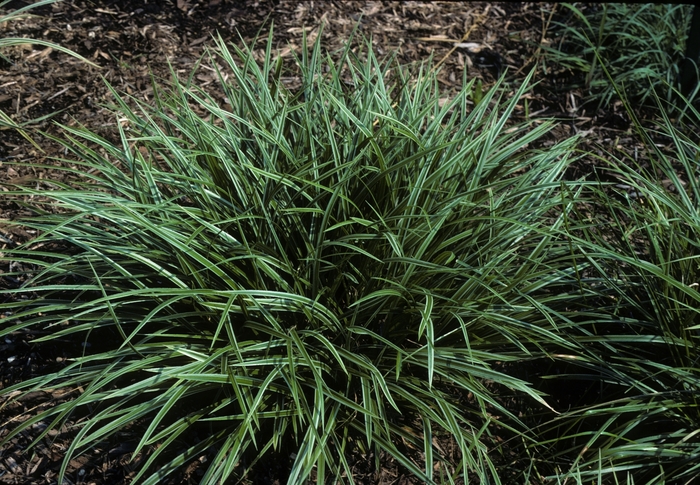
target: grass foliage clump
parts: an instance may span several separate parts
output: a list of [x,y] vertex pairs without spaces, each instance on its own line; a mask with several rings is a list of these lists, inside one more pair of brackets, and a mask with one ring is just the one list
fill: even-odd
[[[274,61],[269,43],[261,65],[247,49],[231,51],[220,42],[218,74],[229,104],[226,108],[188,81],[166,90],[154,85],[155,107],[142,104],[133,112],[120,100],[120,143],[114,144],[84,129],[67,128],[63,143],[86,180],[45,193],[53,207],[22,222],[42,233],[28,248],[12,254],[37,268],[32,282],[14,291],[19,298],[3,334],[22,328],[49,331],[42,339],[80,338],[93,348],[54,374],[18,384],[13,389],[84,386],[80,397],[27,422],[46,421],[48,432],[80,408],[93,409],[66,455],[76,454],[144,417],[150,422],[134,452],[159,444],[139,471],[138,479],[151,484],[190,459],[215,449],[203,483],[218,483],[234,473],[243,474],[269,452],[292,458],[290,484],[314,476],[321,484],[327,475],[351,481],[352,456],[374,452],[377,461],[391,459],[425,480],[433,480],[434,462],[444,475],[475,474],[483,481],[497,478],[488,436],[497,428],[526,433],[521,421],[497,398],[505,389],[541,407],[544,399],[525,382],[497,370],[497,366],[545,352],[540,342],[552,340],[554,323],[547,305],[574,276],[569,247],[555,236],[563,222],[561,180],[574,140],[543,150],[529,149],[552,125],[508,126],[508,119],[527,88],[525,84],[505,100],[505,85],[492,88],[475,107],[470,102],[471,82],[446,103],[440,101],[435,74],[423,70],[415,76],[390,60],[380,64],[372,52],[345,51],[338,62],[323,58],[318,46],[298,59],[303,85],[292,93],[283,86],[281,60]],[[208,430],[197,443],[180,453],[176,443],[201,426]],[[459,451],[452,461],[433,439],[451,436]],[[62,248],[54,252],[31,251],[37,244]]]
[[605,3],[592,5],[572,4],[562,4],[558,7],[564,9],[567,20],[555,23],[554,33],[555,39],[554,45],[546,48],[548,61],[579,74],[578,86],[583,89],[588,101],[593,102],[598,108],[610,105],[623,92],[626,99],[646,106],[655,106],[654,95],[660,96],[670,102],[676,98],[671,87],[677,87],[679,82],[679,66],[685,55],[685,46],[692,6],[677,4],[643,4]]
[[[37,443],[52,430],[69,423],[75,433],[61,472],[73,457],[126,431],[139,430],[133,456],[140,456],[133,483],[157,484],[195,458],[207,457],[203,484],[259,478],[276,463],[290,483],[352,483],[355,467],[398,466],[424,483],[624,482],[631,472],[640,484],[687,478],[698,472],[698,307],[698,146],[667,123],[665,129],[679,151],[676,160],[657,150],[652,168],[614,159],[605,165],[616,183],[565,181],[563,177],[577,143],[575,137],[553,145],[542,141],[552,123],[517,124],[510,119],[528,89],[529,78],[514,88],[503,82],[476,97],[469,81],[451,98],[440,93],[434,71],[401,67],[392,58],[380,62],[370,50],[347,48],[334,59],[304,45],[295,63],[302,82],[294,90],[285,87],[289,67],[273,55],[271,37],[258,63],[250,48],[229,48],[220,41],[210,60],[226,99],[197,88],[194,75],[164,87],[155,83],[152,104],[117,97],[119,140],[109,141],[84,128],[63,127],[64,171],[84,174],[70,185],[52,181],[53,190],[17,189],[7,197],[41,196],[30,217],[16,223],[39,231],[36,239],[3,255],[31,269],[20,276],[32,279],[7,293],[0,335],[29,334],[36,341],[82,341],[84,349],[57,370],[14,385],[5,392],[79,388],[80,396],[22,421],[4,437],[6,441],[40,423]],[[678,189],[671,194],[654,182],[663,173]]]
[[[591,388],[599,397],[563,412],[540,428],[537,447],[541,450],[549,434],[554,453],[551,462],[560,464],[550,478],[578,483],[693,483],[700,474],[700,411],[698,398],[700,394],[700,236],[700,144],[690,136],[688,127],[679,127],[660,109],[661,118],[654,129],[643,129],[630,110],[641,144],[639,157],[605,153],[597,174],[605,181],[590,193],[589,200],[593,205],[573,216],[585,230],[571,234],[572,242],[584,252],[602,283],[592,287],[600,299],[600,317],[578,326],[582,335],[576,339],[590,351],[587,356],[582,355],[564,372],[549,373],[554,386],[570,386],[577,381],[580,389]],[[699,113],[685,100],[685,108],[696,118]]]

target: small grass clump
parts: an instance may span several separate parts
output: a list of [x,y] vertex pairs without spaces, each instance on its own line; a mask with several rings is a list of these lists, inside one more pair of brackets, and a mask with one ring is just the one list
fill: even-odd
[[[282,59],[273,60],[270,40],[261,63],[255,63],[251,50],[219,46],[212,61],[228,100],[226,107],[188,80],[165,88],[154,85],[155,106],[140,103],[134,112],[118,97],[120,142],[112,143],[85,129],[64,127],[63,146],[74,155],[64,169],[84,174],[73,186],[54,183],[51,191],[17,190],[13,196],[41,195],[51,202],[31,207],[34,216],[18,222],[40,232],[34,242],[4,255],[33,268],[31,281],[7,293],[15,300],[3,304],[2,336],[22,330],[42,341],[81,340],[86,350],[59,370],[12,386],[7,392],[82,387],[81,396],[22,422],[4,440],[41,421],[47,426],[35,442],[79,412],[90,416],[79,424],[60,473],[74,456],[130,426],[147,421],[134,453],[149,451],[133,482],[153,485],[203,453],[210,464],[200,483],[222,483],[230,477],[254,476],[256,464],[287,463],[288,483],[352,481],[353,456],[375,456],[375,467],[391,461],[427,483],[470,477],[482,483],[499,482],[499,463],[510,460],[495,436],[531,439],[519,412],[548,407],[540,392],[504,368],[577,346],[556,334],[557,323],[570,312],[567,296],[583,285],[570,246],[560,234],[578,184],[561,181],[576,139],[542,149],[532,147],[553,126],[545,121],[532,129],[508,122],[530,80],[511,93],[502,83],[489,90],[475,107],[471,102],[472,83],[441,104],[435,75],[428,70],[411,73],[390,60],[380,63],[370,50],[356,54],[348,48],[337,62],[324,58],[318,46],[303,49],[297,63],[302,75],[302,87],[292,92],[284,87]],[[522,407],[510,410],[505,395],[513,395]],[[447,438],[457,451],[449,454],[439,445]]]
[[[688,135],[690,127],[680,127],[660,109],[661,117],[654,129],[643,128],[630,110],[638,138],[643,141],[638,156],[621,157],[607,152],[598,169],[602,182],[590,195],[591,206],[573,216],[582,225],[589,224],[580,234],[570,234],[573,243],[584,251],[602,282],[598,288],[602,318],[579,326],[580,336],[576,339],[590,351],[576,359],[565,371],[550,372],[551,387],[578,385],[595,391],[599,397],[564,412],[539,429],[537,448],[542,450],[548,434],[554,454],[550,462],[559,464],[551,474],[552,479],[577,483],[694,483],[700,472],[700,407],[700,291],[700,144]],[[697,119],[698,112],[684,99],[685,109]],[[659,108],[664,105],[656,98]]]
[[[568,19],[562,22],[555,22],[553,46],[545,47],[547,64],[553,64],[572,71],[578,78],[574,85],[583,89],[587,99],[598,108],[611,105],[613,101],[620,98],[619,93],[623,92],[626,99],[640,105],[655,107],[654,94],[671,102],[677,98],[671,87],[678,87],[680,62],[684,58],[685,46],[692,5],[603,3],[594,5],[560,4],[567,14]],[[697,96],[690,92],[690,100]]]

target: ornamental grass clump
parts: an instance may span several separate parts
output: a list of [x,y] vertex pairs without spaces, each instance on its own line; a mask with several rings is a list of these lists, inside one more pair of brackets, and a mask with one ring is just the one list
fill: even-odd
[[[683,60],[692,6],[677,4],[626,4],[620,3],[585,5],[576,3],[560,5],[568,18],[564,21],[555,23],[553,45],[544,47],[548,63],[571,70],[576,78],[574,85],[582,89],[587,102],[591,102],[597,108],[610,106],[613,101],[620,99],[619,91],[623,91],[627,100],[654,108],[654,93],[670,102],[675,99],[671,86],[678,86],[680,62]],[[697,88],[689,97],[694,100],[697,96]]]
[[[542,426],[533,422],[539,439],[532,447],[542,456],[548,445],[553,453],[546,461],[557,466],[542,474],[561,483],[620,483],[651,484],[694,483],[700,475],[700,305],[700,151],[695,126],[680,126],[666,115],[665,103],[656,98],[661,116],[654,128],[643,128],[630,110],[641,145],[627,157],[605,152],[597,168],[601,182],[588,199],[592,206],[569,214],[579,227],[588,220],[588,228],[580,233],[569,232],[573,244],[585,253],[602,282],[593,286],[600,299],[601,318],[579,324],[577,341],[587,349],[564,370],[550,372],[551,389],[560,386],[597,391],[599,397],[566,410]],[[686,99],[684,108],[698,120],[698,113]]]
[[64,170],[83,174],[70,185],[53,181],[51,192],[20,188],[8,196],[40,195],[46,201],[29,208],[34,214],[18,223],[38,231],[38,238],[4,256],[32,267],[30,281],[8,293],[0,335],[21,331],[37,336],[36,341],[79,341],[86,350],[57,371],[12,386],[7,392],[80,387],[81,395],[18,424],[4,440],[40,422],[45,428],[35,441],[69,421],[76,433],[60,470],[63,475],[71,458],[133,426],[143,426],[133,453],[141,456],[133,483],[155,484],[193,459],[205,456],[208,466],[200,483],[213,484],[260,473],[255,466],[282,463],[288,483],[352,483],[354,466],[363,458],[377,468],[389,462],[429,483],[466,477],[480,483],[499,483],[501,474],[515,469],[502,438],[517,446],[534,439],[521,419],[524,413],[549,409],[543,396],[525,380],[506,373],[520,363],[576,350],[577,344],[557,333],[557,325],[584,311],[569,302],[586,284],[570,243],[562,234],[580,184],[561,180],[576,139],[536,149],[552,125],[545,121],[532,128],[509,121],[531,80],[512,90],[501,81],[473,106],[470,81],[451,98],[442,99],[432,70],[408,70],[390,59],[380,62],[371,51],[344,50],[336,62],[305,45],[297,62],[302,84],[295,90],[285,88],[283,59],[273,57],[271,37],[259,64],[249,48],[229,48],[220,40],[210,60],[226,97],[225,103],[194,85],[195,75],[164,88],[154,83],[153,106],[140,102],[134,111],[117,95],[119,142],[108,141],[83,128],[64,127],[61,142],[70,154]]

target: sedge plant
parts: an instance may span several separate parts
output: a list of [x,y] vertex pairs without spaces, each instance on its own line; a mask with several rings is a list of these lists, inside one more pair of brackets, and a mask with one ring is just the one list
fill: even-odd
[[[580,221],[589,220],[588,230],[567,234],[586,255],[602,283],[597,293],[606,317],[579,325],[578,336],[570,335],[589,351],[589,356],[567,367],[565,371],[545,376],[556,386],[566,382],[578,382],[578,386],[598,388],[599,398],[583,403],[538,426],[537,450],[542,454],[548,443],[553,454],[548,461],[558,465],[549,471],[549,478],[575,483],[634,483],[639,484],[694,483],[700,473],[700,291],[700,146],[689,127],[679,126],[667,116],[664,101],[656,97],[660,119],[654,128],[642,128],[632,109],[628,109],[643,148],[625,157],[607,152],[599,161],[598,175],[601,182],[589,199],[592,205],[570,214]],[[698,113],[687,99],[684,107],[697,118]]]
[[134,102],[135,110],[115,92],[118,138],[112,142],[86,129],[65,126],[59,140],[70,155],[61,169],[81,176],[71,184],[51,181],[51,191],[22,188],[6,193],[20,201],[37,194],[45,201],[27,207],[34,215],[13,223],[37,230],[38,238],[3,255],[32,269],[27,282],[7,292],[0,335],[32,334],[35,342],[79,341],[85,349],[57,370],[11,386],[4,392],[81,388],[80,396],[16,423],[3,441],[42,422],[46,429],[34,438],[38,444],[51,430],[71,422],[75,433],[59,474],[64,475],[71,459],[131,426],[143,426],[133,454],[145,453],[132,483],[157,484],[200,455],[208,457],[204,485],[256,476],[256,467],[282,461],[287,483],[353,483],[353,466],[362,457],[378,468],[390,461],[426,484],[463,479],[496,484],[515,469],[502,437],[519,444],[537,442],[522,416],[533,411],[556,413],[525,377],[508,372],[522,363],[580,353],[580,345],[557,331],[587,311],[570,302],[588,292],[584,272],[588,264],[562,235],[582,184],[562,180],[577,141],[572,138],[551,146],[540,143],[552,123],[518,124],[510,119],[532,79],[512,88],[501,81],[472,105],[472,81],[443,103],[435,74],[429,69],[408,70],[390,59],[379,61],[371,49],[344,49],[336,59],[305,43],[296,62],[302,85],[292,91],[284,86],[285,62],[273,54],[271,35],[259,63],[249,47],[229,47],[219,39],[209,59],[227,99],[223,100],[195,86],[196,77],[154,85],[154,103]]
[[[559,6],[568,18],[564,21],[555,22],[551,33],[554,38],[551,46],[543,46],[546,62],[570,70],[579,78],[572,87],[582,88],[586,100],[598,108],[610,105],[619,98],[617,90],[623,90],[629,101],[655,108],[654,94],[672,102],[674,95],[671,86],[677,86],[679,79],[679,65],[684,56],[686,38],[692,6],[677,4],[631,4],[617,3],[588,5],[564,3]],[[689,97],[693,100],[697,95],[697,89]]]

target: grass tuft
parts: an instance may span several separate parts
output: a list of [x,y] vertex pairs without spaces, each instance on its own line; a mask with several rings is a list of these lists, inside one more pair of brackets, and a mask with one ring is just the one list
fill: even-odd
[[[69,459],[137,422],[147,422],[133,455],[149,451],[134,480],[151,485],[203,453],[211,463],[201,483],[220,483],[232,476],[245,476],[259,463],[288,462],[289,484],[309,479],[352,482],[353,461],[358,454],[376,457],[376,466],[389,459],[427,483],[441,475],[478,477],[481,482],[499,480],[492,448],[494,431],[528,435],[522,422],[498,397],[504,388],[539,408],[547,405],[541,393],[499,369],[503,364],[549,354],[549,348],[570,346],[556,335],[562,293],[579,284],[569,246],[558,237],[572,190],[562,179],[575,139],[541,150],[529,148],[553,126],[546,122],[532,129],[508,121],[527,88],[530,77],[506,99],[507,87],[500,82],[474,107],[471,82],[442,105],[435,75],[425,68],[414,74],[390,60],[381,63],[372,52],[344,51],[337,63],[323,56],[318,44],[297,59],[303,83],[296,91],[285,89],[282,60],[274,58],[270,41],[259,64],[248,48],[228,48],[221,40],[211,60],[227,98],[225,105],[187,80],[154,87],[155,103],[132,110],[117,95],[120,142],[112,143],[83,128],[62,127],[70,163],[87,177],[73,186],[54,183],[54,190],[40,193],[52,203],[20,223],[39,231],[40,237],[6,256],[33,266],[31,282],[10,291],[16,300],[1,306],[13,314],[3,321],[2,336],[21,330],[43,335],[36,342],[78,338],[90,349],[58,371],[17,384],[7,391],[83,387],[79,397],[22,423],[5,437],[5,441],[38,421],[48,423],[44,435],[78,412],[88,412],[66,454],[62,475]],[[449,455],[438,444],[451,439],[458,453]],[[27,188],[14,194],[19,197],[38,193]],[[37,252],[39,246],[61,249]]]
[[[679,66],[685,54],[685,46],[692,9],[691,5],[649,4],[630,4],[615,3],[595,5],[561,4],[566,20],[556,23],[552,32],[556,39],[554,45],[544,47],[547,63],[569,70],[577,77],[573,87],[582,88],[588,102],[595,104],[597,109],[607,106],[620,99],[620,91],[626,99],[639,105],[655,107],[654,95],[671,102],[677,99],[671,87],[677,87],[680,80]],[[691,100],[696,98],[697,92],[688,95]]]

